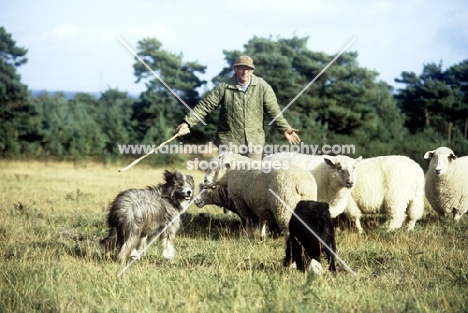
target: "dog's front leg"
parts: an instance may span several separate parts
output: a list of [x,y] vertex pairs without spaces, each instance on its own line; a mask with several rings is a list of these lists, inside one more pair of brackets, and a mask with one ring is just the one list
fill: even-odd
[[162,257],[168,259],[173,259],[175,256],[174,242],[175,240],[175,232],[171,231],[170,227],[162,236],[161,239],[161,243]]

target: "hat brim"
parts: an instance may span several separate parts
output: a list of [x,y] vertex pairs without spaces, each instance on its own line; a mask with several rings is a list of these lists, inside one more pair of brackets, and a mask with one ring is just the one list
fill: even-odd
[[244,66],[248,67],[253,70],[256,68],[254,67],[252,67],[252,65],[244,63],[237,63],[236,65],[235,63],[233,67]]

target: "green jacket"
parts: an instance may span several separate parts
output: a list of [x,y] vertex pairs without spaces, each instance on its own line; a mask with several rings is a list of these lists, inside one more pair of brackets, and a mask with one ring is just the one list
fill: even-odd
[[[252,74],[249,86],[245,94],[238,84],[235,76],[219,84],[215,87],[193,108],[193,112],[191,112],[185,116],[184,121],[191,127],[195,125],[200,121],[197,116],[202,119],[209,113],[221,104],[217,130],[214,142],[217,145],[231,143],[237,145],[259,144],[263,146],[265,143],[265,134],[263,128],[263,122],[264,114],[269,118],[268,122],[276,117],[281,111],[277,103],[277,99],[271,86],[261,78]],[[274,124],[278,131],[282,133],[291,127],[282,115],[275,120]]]

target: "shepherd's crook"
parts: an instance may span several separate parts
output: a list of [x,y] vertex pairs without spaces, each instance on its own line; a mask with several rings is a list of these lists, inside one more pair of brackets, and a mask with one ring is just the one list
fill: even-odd
[[172,137],[166,141],[162,143],[157,147],[150,151],[150,152],[134,161],[129,165],[124,168],[120,169],[119,172],[121,172],[125,171],[129,169],[146,157],[151,154],[158,150],[159,148],[168,143],[176,138],[180,136],[186,135],[186,134],[190,133],[190,129],[188,128],[184,128],[182,129]]

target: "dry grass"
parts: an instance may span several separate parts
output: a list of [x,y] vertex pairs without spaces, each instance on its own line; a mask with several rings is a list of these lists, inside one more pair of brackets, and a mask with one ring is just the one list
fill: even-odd
[[[174,262],[167,262],[160,258],[156,246],[152,246],[146,258],[136,263],[120,278],[115,277],[121,268],[109,258],[94,255],[94,242],[106,234],[105,215],[108,204],[119,191],[133,187],[143,187],[161,182],[163,169],[153,169],[141,164],[123,173],[117,173],[118,166],[103,167],[97,164],[74,166],[70,163],[49,163],[0,161],[0,291],[0,312],[177,312],[379,312],[465,312],[468,301],[468,217],[463,217],[461,223],[455,224],[451,221],[441,221],[429,210],[413,232],[398,231],[389,233],[378,228],[379,219],[365,220],[367,235],[359,236],[354,229],[345,229],[337,233],[338,254],[357,273],[356,277],[342,269],[335,275],[328,273],[319,277],[283,268],[281,262],[284,252],[282,239],[269,238],[264,241],[247,238],[240,229],[238,220],[214,207],[199,209],[191,207],[183,219],[184,224],[176,243],[176,258]],[[203,173],[191,172],[196,181],[200,181]]]

